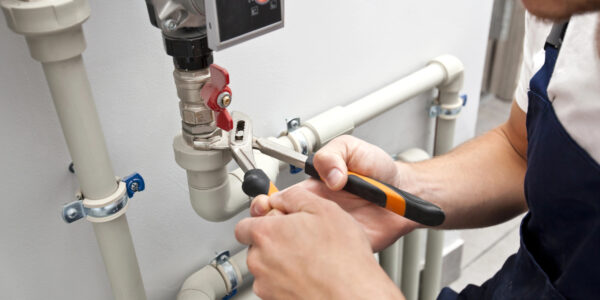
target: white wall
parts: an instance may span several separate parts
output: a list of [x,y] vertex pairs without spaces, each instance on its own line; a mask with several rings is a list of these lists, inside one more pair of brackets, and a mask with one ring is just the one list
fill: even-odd
[[[215,61],[230,71],[234,96],[233,109],[246,112],[254,119],[256,135],[276,135],[285,128],[284,117],[299,116],[306,119],[331,106],[348,103],[425,65],[430,58],[446,53],[457,55],[466,65],[465,91],[471,98],[458,123],[457,143],[473,136],[492,1],[446,1],[288,0],[286,4],[286,28],[215,55]],[[129,1],[92,1],[92,17],[84,27],[88,43],[84,57],[115,170],[119,176],[138,170],[147,180],[147,190],[133,199],[128,215],[149,299],[172,299],[185,277],[208,262],[216,251],[239,248],[233,236],[233,227],[242,215],[226,223],[209,223],[196,216],[189,203],[185,173],[174,163],[171,142],[180,129],[178,105],[171,73],[173,64],[163,50],[159,31],[149,24],[144,1]],[[83,221],[68,225],[58,216],[62,204],[73,200],[77,185],[75,177],[66,171],[70,160],[40,65],[30,58],[24,38],[9,31],[2,20],[0,24],[0,119],[0,186],[4,194],[0,211],[0,287],[4,299],[110,299],[110,289],[90,224]],[[425,111],[431,96],[422,96],[357,129],[355,134],[393,153],[414,146],[429,147],[432,127]]]

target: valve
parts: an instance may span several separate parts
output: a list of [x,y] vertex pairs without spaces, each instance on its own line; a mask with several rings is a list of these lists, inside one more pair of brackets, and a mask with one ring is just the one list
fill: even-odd
[[232,90],[228,87],[229,81],[229,74],[227,70],[213,63],[210,67],[211,76],[210,81],[205,84],[201,90],[201,96],[207,106],[216,113],[216,123],[218,127],[226,131],[233,129],[233,120],[226,108],[231,104]]
[[127,194],[129,198],[132,198],[135,193],[138,192],[143,191],[145,188],[145,183],[143,177],[138,173],[134,173],[129,175],[122,179],[122,181],[126,184],[126,188]]

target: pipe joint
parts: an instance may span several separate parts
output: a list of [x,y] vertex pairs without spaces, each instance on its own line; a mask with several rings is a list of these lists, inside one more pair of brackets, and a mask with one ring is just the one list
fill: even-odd
[[456,57],[451,55],[442,55],[437,57],[430,61],[428,65],[437,64],[444,70],[445,74],[444,80],[442,82],[439,87],[441,91],[442,90],[450,91],[455,92],[459,92],[463,85],[464,77],[464,66],[462,62]]
[[31,55],[35,59],[42,62],[62,61],[79,55],[85,50],[86,45],[81,26],[90,15],[90,8],[87,0],[53,0],[31,1],[8,0],[2,1],[1,5],[8,25],[15,32],[26,36]]

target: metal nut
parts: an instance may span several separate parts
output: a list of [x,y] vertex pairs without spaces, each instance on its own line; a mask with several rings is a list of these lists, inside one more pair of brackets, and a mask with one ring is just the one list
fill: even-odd
[[205,124],[213,122],[214,118],[212,110],[205,107],[201,107],[199,106],[193,107],[181,105],[181,116],[184,122],[190,124],[194,125]]
[[205,135],[211,133],[213,133],[216,129],[217,128],[215,123],[213,122],[208,124],[202,125],[193,125],[182,122],[182,129],[187,133],[188,133],[192,135]]

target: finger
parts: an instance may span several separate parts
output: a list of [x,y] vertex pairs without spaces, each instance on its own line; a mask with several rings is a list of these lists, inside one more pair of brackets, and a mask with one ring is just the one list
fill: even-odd
[[[395,182],[397,174],[397,169],[390,156],[378,147],[351,136],[342,136],[333,140],[316,153],[313,160],[315,167],[329,188],[335,191],[340,190],[344,187],[347,181],[347,177],[348,169],[354,172],[383,181],[388,183]],[[340,179],[336,170],[338,170],[344,174]]]
[[277,209],[273,209],[269,211],[266,215],[267,216],[279,216],[286,215],[283,212]]
[[271,207],[280,211],[285,214],[298,213],[298,212],[319,213],[325,199],[318,196],[304,188],[298,185],[295,185],[278,193],[272,195],[269,199]]
[[250,208],[250,212],[251,216],[256,217],[260,217],[266,215],[272,208],[270,204],[269,197],[265,195],[259,195],[252,200]]
[[235,236],[238,241],[242,244],[246,245],[250,245],[254,244],[253,236],[255,236],[254,232],[260,223],[263,222],[263,218],[245,218],[238,223],[235,228]]

